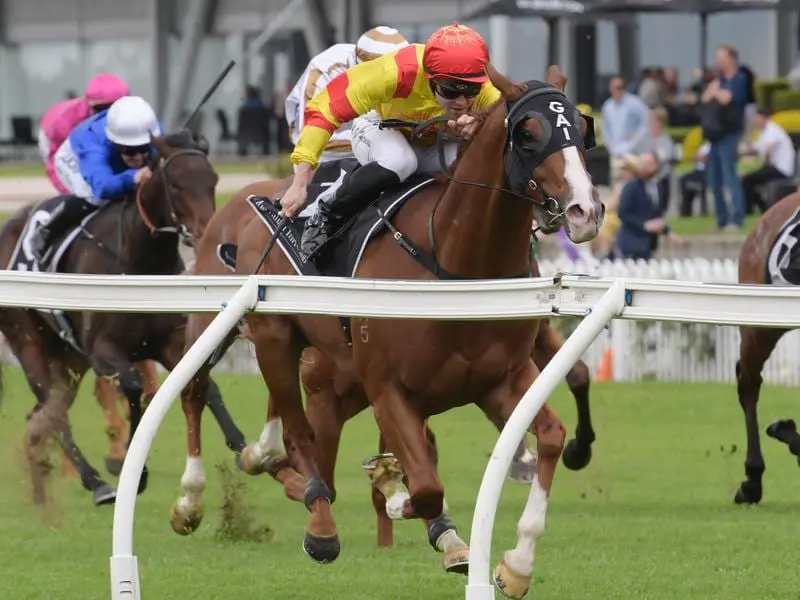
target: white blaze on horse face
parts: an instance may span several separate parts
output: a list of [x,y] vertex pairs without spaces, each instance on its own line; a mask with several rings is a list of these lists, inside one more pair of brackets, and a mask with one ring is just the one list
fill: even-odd
[[564,177],[569,186],[571,191],[568,203],[565,208],[567,223],[567,232],[570,239],[575,243],[579,243],[591,240],[597,236],[599,228],[597,217],[599,206],[597,194],[590,177],[581,160],[578,148],[573,146],[562,149],[562,154],[565,160],[565,172]]
[[536,544],[545,529],[546,514],[548,501],[547,493],[538,481],[538,477],[534,477],[532,482],[528,499],[524,510],[517,526],[518,538],[516,547],[512,550],[506,551],[504,555],[504,563],[518,575],[529,578],[533,570]]

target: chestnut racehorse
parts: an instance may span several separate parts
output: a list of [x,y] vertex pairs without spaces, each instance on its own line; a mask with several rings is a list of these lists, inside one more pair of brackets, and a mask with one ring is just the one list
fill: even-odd
[[[302,403],[299,376],[300,357],[304,347],[311,346],[325,354],[335,367],[338,397],[364,398],[373,408],[382,438],[403,466],[409,487],[397,486],[387,500],[387,512],[394,518],[423,518],[427,523],[430,541],[458,571],[467,567],[468,549],[443,511],[444,492],[426,441],[424,422],[430,416],[474,402],[495,422],[505,422],[539,372],[531,357],[540,321],[450,322],[350,319],[351,330],[360,332],[349,344],[338,319],[326,317],[248,315],[246,330],[255,347],[259,366],[285,430],[289,462],[305,483],[304,501],[311,514],[303,542],[304,551],[316,562],[327,563],[339,557],[340,545],[331,507],[332,493],[319,468],[320,453]],[[535,217],[545,234],[564,226],[571,240],[582,243],[596,237],[603,208],[583,162],[583,150],[593,137],[587,122],[563,94],[565,80],[556,69],[548,69],[548,85],[537,81],[517,85],[489,67],[491,79],[504,98],[488,112],[481,130],[462,149],[447,183],[439,181],[417,192],[398,212],[393,224],[430,257],[434,252],[440,269],[464,279],[496,279],[529,275],[530,224]],[[506,553],[494,576],[505,595],[521,598],[529,587],[536,541],[543,531],[547,501],[564,439],[564,427],[549,407],[543,407],[530,428],[537,438],[537,472],[519,527],[518,547]],[[278,199],[290,183],[285,180],[258,184],[239,191],[215,217],[208,228],[237,243],[236,273],[293,274],[293,266],[282,252],[273,252],[261,261],[272,235],[251,212],[240,209],[251,193]],[[208,368],[201,370],[182,395],[189,444],[182,498],[173,506],[172,523],[192,531],[198,524],[197,492],[204,483],[200,453],[200,413]],[[360,278],[435,279],[434,273],[403,250],[391,235],[376,238],[367,248],[355,275]],[[186,344],[190,344],[202,329],[189,324]],[[429,220],[435,247],[428,241]]]

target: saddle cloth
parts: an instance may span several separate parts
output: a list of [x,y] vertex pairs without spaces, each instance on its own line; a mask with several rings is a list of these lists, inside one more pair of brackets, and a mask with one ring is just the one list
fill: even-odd
[[781,228],[772,246],[768,255],[766,274],[767,283],[780,286],[800,285],[800,208],[798,208]]
[[[66,196],[58,196],[41,202],[32,209],[21,235],[18,240],[6,270],[27,271],[42,271],[38,262],[33,255],[31,246],[33,238],[38,229],[49,222],[52,213],[60,204]],[[70,229],[59,238],[52,241],[51,248],[45,252],[52,256],[46,271],[51,272],[57,272],[60,261],[74,240],[80,235],[81,229],[90,222],[99,211],[95,211],[85,217],[79,225]]]
[[[348,158],[323,163],[316,172],[308,190],[308,197],[314,200],[296,217],[290,220],[277,237],[277,244],[287,257],[298,275],[354,277],[368,243],[387,229],[379,215],[378,210],[391,222],[392,218],[409,198],[432,183],[434,178],[417,173],[404,182],[383,192],[374,204],[363,211],[339,238],[330,241],[330,258],[325,261],[321,271],[312,261],[304,261],[298,247],[305,222],[313,213],[319,200],[334,194],[358,167],[357,159]],[[274,236],[281,219],[279,209],[270,198],[252,196],[246,201]],[[235,270],[236,245],[228,243],[217,245],[217,258],[229,269]]]

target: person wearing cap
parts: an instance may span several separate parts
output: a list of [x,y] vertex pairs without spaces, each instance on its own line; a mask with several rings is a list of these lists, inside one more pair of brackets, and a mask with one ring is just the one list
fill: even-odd
[[58,102],[46,111],[41,119],[38,137],[38,146],[46,168],[47,177],[59,194],[66,195],[69,191],[57,176],[54,161],[56,151],[64,142],[72,130],[80,123],[94,114],[107,110],[114,101],[129,94],[129,88],[126,82],[120,78],[109,73],[100,73],[91,78],[82,96]]
[[[434,172],[440,169],[433,131],[426,138],[412,140],[398,130],[379,128],[381,119],[410,119],[421,121],[445,115],[451,118],[448,124],[449,133],[468,139],[477,131],[479,121],[471,112],[484,111],[500,99],[501,93],[490,83],[486,69],[489,61],[487,45],[478,32],[466,26],[455,23],[436,30],[424,44],[412,44],[397,51],[355,66],[333,79],[327,87],[308,104],[305,124],[291,157],[297,168],[291,185],[281,200],[281,213],[291,218],[305,205],[307,189],[324,148],[333,133],[344,123],[352,121],[353,153],[362,166],[333,194],[319,200],[316,211],[306,222],[301,242],[301,251],[309,258],[327,241],[340,225],[358,213],[387,188],[405,180],[415,172]],[[457,154],[458,142],[448,142],[445,148],[446,163],[452,163]]]
[[110,202],[123,199],[151,177],[148,160],[153,154],[151,136],[161,136],[163,129],[149,103],[139,96],[124,96],[112,104],[110,108],[90,117],[74,128],[55,154],[54,160],[57,177],[69,194],[53,212],[49,222],[37,230],[32,240],[32,253],[41,264],[51,242],[91,213]]
[[[305,114],[306,108],[311,99],[322,91],[337,76],[355,65],[375,59],[386,54],[408,46],[408,41],[397,30],[387,26],[378,26],[362,34],[356,44],[346,43],[337,43],[313,58],[285,100],[285,114],[293,144],[297,144],[305,123]],[[330,137],[319,159],[320,163],[343,158],[352,158],[351,122],[345,122]]]

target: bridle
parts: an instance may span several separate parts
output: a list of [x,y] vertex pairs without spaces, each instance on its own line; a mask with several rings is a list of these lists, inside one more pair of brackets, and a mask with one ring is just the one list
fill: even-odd
[[151,235],[162,233],[173,233],[178,235],[186,242],[190,242],[193,238],[184,224],[179,221],[170,193],[168,167],[173,160],[182,156],[202,156],[208,163],[208,155],[200,149],[179,149],[165,158],[160,158],[155,165],[155,169],[160,170],[162,174],[161,178],[164,190],[164,199],[166,203],[171,224],[164,226],[156,226],[148,215],[143,203],[143,191],[147,183],[137,187],[136,194],[136,204],[139,215]]
[[[438,127],[436,139],[437,151],[440,168],[450,182],[496,191],[525,201],[543,210],[549,216],[548,227],[564,216],[565,212],[558,200],[533,179],[532,174],[528,176],[526,185],[532,196],[506,187],[458,179],[452,175],[446,162],[445,151],[445,143],[449,138],[444,132],[444,128]],[[522,162],[513,143],[514,118],[528,101],[537,96],[544,95],[559,95],[566,99],[566,95],[554,87],[547,86],[536,88],[529,88],[516,100],[506,102],[506,113],[504,124],[506,135],[504,158],[511,152],[521,164]],[[420,137],[424,131],[436,124],[449,122],[452,118],[445,116],[438,116],[422,122],[388,119],[380,122],[380,128],[412,128],[411,137]],[[533,233],[543,227],[539,224]]]

